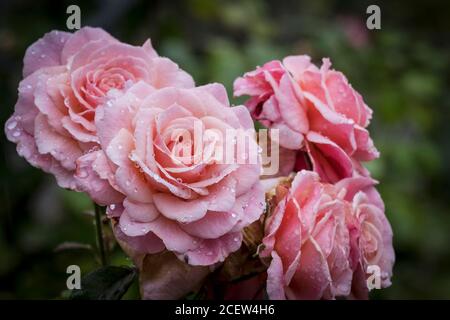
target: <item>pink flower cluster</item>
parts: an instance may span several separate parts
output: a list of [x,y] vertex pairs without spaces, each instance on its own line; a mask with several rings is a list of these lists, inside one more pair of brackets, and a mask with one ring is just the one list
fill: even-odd
[[[265,234],[258,247],[261,259],[268,271],[259,275],[256,281],[266,281],[266,290],[270,299],[332,299],[338,297],[367,298],[369,269],[376,266],[381,288],[390,285],[394,260],[391,228],[384,213],[384,204],[375,188],[376,183],[360,162],[374,160],[379,156],[367,129],[373,113],[342,73],[332,70],[328,58],[319,69],[306,56],[292,56],[280,61],[272,61],[235,80],[234,94],[251,96],[245,106],[231,107],[224,86],[216,83],[196,86],[191,76],[170,59],[159,56],[148,39],[142,46],[132,46],[119,41],[101,29],[86,27],[74,33],[52,31],[29,47],[24,58],[23,79],[20,83],[14,113],[4,125],[9,140],[17,144],[17,153],[34,166],[54,175],[60,187],[86,193],[98,205],[106,206],[117,240],[129,255],[144,257],[137,264],[141,270],[141,285],[144,298],[180,298],[198,285],[212,269],[243,247],[243,234],[256,225],[265,227]],[[262,163],[260,154],[250,161],[258,147],[253,120],[257,120],[272,130],[279,130],[279,151],[283,177],[261,180]],[[232,142],[231,157],[242,161],[224,162],[215,156],[216,149],[225,149],[229,132],[244,133],[245,149]],[[214,134],[198,142],[187,139],[199,129]],[[255,289],[241,290],[239,284],[234,284],[236,299]],[[266,197],[271,205],[265,213]],[[178,290],[166,289],[169,284]]]
[[[296,174],[291,184],[278,184],[275,178],[275,202],[266,223],[261,256],[271,257],[267,281],[267,293],[271,299],[333,299],[337,297],[366,298],[371,270],[376,270],[380,288],[389,286],[395,257],[392,245],[392,231],[384,212],[384,203],[375,188],[375,182],[360,162],[373,160],[379,156],[367,130],[373,112],[364,102],[360,94],[353,89],[343,74],[330,68],[332,63],[324,58],[322,67],[317,69],[308,56],[289,56],[282,61],[271,61],[237,79],[234,84],[235,96],[250,95],[246,105],[253,117],[271,130],[279,130],[279,141],[283,154],[281,167],[290,167]],[[273,186],[273,180],[265,181],[265,185]]]
[[73,34],[55,31],[49,33],[28,48],[24,61],[23,79],[19,86],[19,96],[14,113],[4,126],[8,139],[17,144],[17,152],[33,165],[54,175],[61,187],[86,192],[97,204],[108,205],[108,216],[119,222],[115,230],[117,237],[139,253],[155,253],[168,249],[190,265],[209,265],[222,261],[241,246],[243,228],[259,218],[264,208],[264,193],[259,180],[260,164],[222,164],[211,161],[198,152],[207,153],[212,142],[205,140],[203,148],[193,148],[188,158],[201,161],[179,161],[174,152],[174,137],[178,139],[178,132],[191,132],[195,124],[220,131],[244,129],[254,130],[250,115],[245,106],[230,108],[225,88],[218,83],[195,88],[193,78],[168,59],[158,56],[149,41],[138,47],[120,42],[101,29],[85,27]]

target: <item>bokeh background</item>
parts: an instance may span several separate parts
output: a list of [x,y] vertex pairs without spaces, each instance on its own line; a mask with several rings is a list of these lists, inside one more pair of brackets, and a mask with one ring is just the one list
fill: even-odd
[[[362,0],[342,1],[289,1],[285,0],[265,1],[254,0],[232,1],[193,0],[185,1],[105,1],[47,1],[1,0],[0,8],[0,123],[4,123],[13,110],[21,77],[22,60],[26,48],[51,29],[66,30],[66,9],[69,4],[78,4],[81,8],[81,24],[102,27],[119,39],[134,44],[142,44],[149,36],[160,54],[171,58],[192,75],[198,84],[215,81],[223,83],[231,93],[232,81],[245,71],[272,59],[294,54],[310,54],[317,63],[323,57],[331,57],[334,68],[344,72],[375,112],[370,131],[382,157],[369,165],[374,177],[380,181],[379,189],[386,203],[387,213],[393,227],[397,260],[394,271],[393,284],[389,289],[372,291],[372,299],[450,299],[450,135],[450,6],[448,1],[366,1]],[[14,145],[6,140],[1,129],[0,148],[0,299],[62,298],[66,295],[66,266],[77,263],[85,273],[99,267],[91,248],[96,245],[92,220],[92,206],[84,195],[59,189],[53,178],[32,167],[17,155]],[[368,30],[365,25],[367,17],[366,9],[369,4],[378,4],[381,9],[381,30]],[[115,264],[131,264],[112,242],[110,260]],[[135,284],[124,298],[138,298]],[[233,103],[243,102],[234,98]]]

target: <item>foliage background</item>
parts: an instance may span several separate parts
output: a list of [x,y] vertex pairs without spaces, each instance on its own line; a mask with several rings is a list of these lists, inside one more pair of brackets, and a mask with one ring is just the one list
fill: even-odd
[[[449,53],[450,7],[447,1],[337,1],[333,0],[297,1],[290,0],[260,1],[256,0],[228,1],[195,0],[183,1],[105,1],[19,1],[1,0],[0,8],[0,122],[4,123],[14,108],[25,49],[45,33],[53,29],[65,30],[68,4],[77,4],[81,7],[82,24],[103,27],[119,39],[134,44],[141,44],[149,36],[160,54],[171,58],[193,75],[198,84],[215,81],[224,83],[230,92],[235,77],[269,60],[292,54],[310,54],[317,63],[324,56],[330,57],[335,68],[344,72],[375,112],[370,130],[382,157],[370,165],[373,174],[381,183],[379,187],[386,204],[388,217],[392,223],[397,257],[392,287],[371,293],[373,298],[387,299],[432,298],[450,298],[450,95],[449,91],[450,59]],[[82,195],[58,189],[53,178],[30,166],[16,154],[14,145],[7,141],[2,130],[0,145],[0,298],[59,298],[65,295],[66,266],[78,263],[84,273],[95,269],[97,264],[90,251],[82,249],[54,252],[55,247],[66,241],[95,244],[92,216],[82,213],[92,209],[88,199]],[[382,29],[373,31],[365,29],[366,9],[369,4],[379,4],[382,15]],[[116,247],[109,259],[115,264],[131,264]],[[138,298],[135,284],[125,298]]]

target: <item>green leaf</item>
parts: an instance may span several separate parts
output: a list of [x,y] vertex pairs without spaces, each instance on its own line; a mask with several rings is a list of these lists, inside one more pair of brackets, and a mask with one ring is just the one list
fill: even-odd
[[76,289],[72,290],[71,299],[84,300],[119,300],[127,291],[131,285],[136,275],[135,269],[126,267],[108,266],[94,271],[85,276],[81,281],[81,289]]

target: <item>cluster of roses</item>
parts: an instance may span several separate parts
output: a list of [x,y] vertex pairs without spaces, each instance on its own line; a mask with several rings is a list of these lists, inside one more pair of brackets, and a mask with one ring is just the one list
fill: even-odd
[[261,255],[272,258],[268,272],[267,291],[270,298],[313,299],[343,297],[366,298],[368,293],[367,274],[372,268],[378,271],[379,288],[389,286],[395,257],[392,245],[392,230],[384,212],[384,203],[375,188],[376,183],[360,162],[376,159],[379,155],[367,131],[372,111],[364,102],[360,94],[353,89],[343,74],[331,69],[329,59],[324,59],[320,69],[313,65],[308,56],[290,56],[281,61],[272,61],[236,80],[234,84],[235,95],[251,95],[246,104],[253,117],[269,128],[279,129],[279,142],[282,154],[280,167],[285,171],[297,172],[293,181],[279,184],[279,179],[263,180],[268,189],[275,185],[271,193],[273,210],[267,220]]
[[[392,232],[384,213],[384,205],[374,187],[375,183],[360,163],[378,157],[366,128],[371,116],[371,111],[341,73],[331,70],[329,61],[325,59],[321,70],[314,66],[306,56],[288,57],[283,62],[273,61],[235,81],[235,95],[251,95],[245,106],[230,107],[225,87],[217,83],[196,87],[190,75],[183,71],[172,61],[157,54],[149,41],[138,47],[122,43],[100,29],[86,27],[72,34],[55,31],[49,33],[28,48],[24,60],[23,79],[19,86],[19,95],[14,113],[4,126],[8,139],[17,144],[17,152],[34,166],[54,175],[61,187],[87,193],[98,205],[107,206],[107,215],[111,220],[117,240],[145,274],[145,257],[163,253],[173,258],[166,262],[167,274],[175,275],[179,281],[155,279],[156,274],[143,275],[154,279],[142,289],[144,297],[180,297],[195,286],[187,284],[203,277],[242,246],[243,230],[253,223],[265,223],[265,236],[259,248],[260,257],[269,264],[267,271],[267,294],[272,299],[327,299],[342,296],[364,297],[367,293],[366,272],[369,265],[379,266],[382,287],[390,285],[393,263]],[[174,155],[174,147],[183,140],[180,132],[193,130],[199,123],[204,129],[254,131],[253,119],[280,132],[280,150],[283,154],[281,166],[297,174],[282,178],[261,179],[261,163],[218,163],[204,154],[216,146],[217,141],[204,140],[201,148],[191,148],[191,155],[180,162]],[[269,204],[266,211],[266,190]]]

